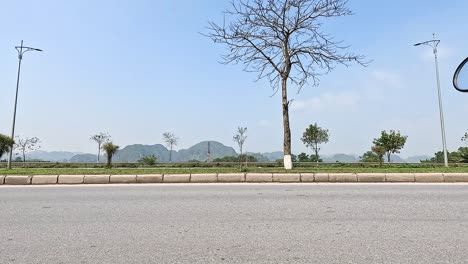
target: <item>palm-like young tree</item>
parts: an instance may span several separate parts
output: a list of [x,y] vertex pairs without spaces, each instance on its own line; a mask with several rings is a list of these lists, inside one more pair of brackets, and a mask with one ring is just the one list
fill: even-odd
[[13,139],[9,137],[2,134],[0,134],[0,158],[6,153],[11,151],[13,146],[15,143]]
[[103,151],[107,154],[107,167],[111,168],[112,166],[112,159],[114,154],[116,154],[119,149],[119,146],[115,145],[111,142],[106,142],[108,143],[104,143],[102,146]]

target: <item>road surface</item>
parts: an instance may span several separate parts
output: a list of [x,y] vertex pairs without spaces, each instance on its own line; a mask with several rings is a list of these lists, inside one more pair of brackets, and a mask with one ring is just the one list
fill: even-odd
[[112,185],[98,186],[0,187],[0,263],[222,263],[468,263],[468,185],[461,184],[248,184],[203,185]]

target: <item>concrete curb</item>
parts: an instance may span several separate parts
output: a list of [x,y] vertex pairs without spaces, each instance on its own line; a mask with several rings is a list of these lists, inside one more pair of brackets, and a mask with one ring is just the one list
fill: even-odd
[[189,183],[190,181],[191,175],[189,174],[170,174],[166,175],[163,175],[163,182],[166,183]]
[[271,173],[247,173],[245,177],[245,181],[248,182],[260,183],[273,182],[273,174]]
[[137,183],[137,176],[135,175],[111,175],[110,178],[110,183],[121,184],[132,184]]
[[301,182],[301,174],[297,173],[298,174],[273,174],[273,182],[275,182],[288,183]]
[[190,180],[190,182],[195,183],[214,183],[218,182],[218,175],[215,173],[211,174],[192,174]]
[[34,185],[42,185],[57,184],[58,182],[58,175],[34,175],[32,178],[31,184]]
[[313,173],[301,173],[300,176],[300,181],[303,182],[314,182],[315,180],[315,174]]
[[11,175],[7,175],[6,177],[5,175],[4,184],[7,185],[27,185],[31,184],[31,176],[23,176]]
[[24,176],[12,175],[0,176],[0,185],[28,185],[83,184],[114,184],[157,183],[242,183],[246,182],[253,183],[301,183],[393,183],[468,183],[468,173],[355,173],[293,173],[289,174],[281,173],[212,173],[210,174],[160,174],[138,175],[44,175]]
[[218,182],[223,183],[230,183],[241,182],[245,182],[245,174],[243,173],[221,173],[219,174],[218,175]]
[[347,183],[354,182],[358,182],[357,176],[356,174],[348,173],[344,173],[340,174],[329,174],[329,182],[334,182],[332,183],[341,182]]
[[109,184],[110,182],[110,175],[85,175],[84,178],[84,184]]
[[456,183],[457,182],[468,182],[468,173],[446,173],[448,174],[443,174],[444,180],[446,182]]
[[358,173],[357,176],[358,182],[371,182],[369,183],[378,182],[384,182],[386,181],[386,177],[385,173],[373,173],[375,174],[369,173]]
[[58,184],[83,184],[84,182],[84,175],[59,175],[58,178]]
[[415,175],[411,173],[389,173],[391,174],[386,174],[386,182],[415,182]]
[[161,174],[153,174],[151,175],[137,175],[137,183],[162,183],[163,181],[163,175]]
[[428,183],[436,183],[443,182],[445,181],[444,176],[443,174],[439,173],[419,173],[415,174],[415,182]]
[[329,182],[329,174],[327,173],[314,173],[314,182]]

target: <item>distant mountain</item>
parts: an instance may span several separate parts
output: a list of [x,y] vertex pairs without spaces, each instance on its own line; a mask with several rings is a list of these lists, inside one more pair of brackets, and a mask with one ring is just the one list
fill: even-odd
[[246,155],[252,156],[256,158],[258,162],[271,162],[276,160],[271,160],[266,157],[266,156],[261,153],[257,153],[247,152]]
[[49,152],[45,151],[34,151],[27,153],[27,160],[39,160],[57,162],[66,162],[74,156],[83,153],[77,152],[56,151]]
[[343,154],[336,154],[332,156],[326,156],[322,157],[322,158],[325,163],[333,163],[337,162],[348,163],[355,163],[359,162],[359,158],[353,155]]
[[[239,156],[234,148],[225,145],[219,142],[214,141],[203,141],[187,149],[182,149],[177,151],[173,151],[172,156],[172,161],[177,162],[186,162],[190,160],[206,161],[208,157],[208,142],[210,143],[211,159],[222,158],[228,156]],[[114,157],[114,162],[136,162],[144,156],[154,155],[158,158],[158,162],[169,162],[169,150],[164,146],[160,144],[150,145],[135,144],[124,147]],[[96,154],[90,154],[77,152],[57,151],[48,152],[46,151],[34,151],[27,154],[27,160],[39,160],[57,162],[89,163],[96,162],[97,158]],[[259,162],[273,162],[283,159],[283,152],[279,151],[275,152],[269,152],[263,153],[247,152],[247,154],[256,157]],[[324,162],[335,163],[335,162],[352,163],[359,162],[359,158],[355,155],[343,154],[337,154],[329,156],[322,156]],[[399,163],[418,163],[422,160],[430,159],[430,156],[423,155],[408,157],[406,160],[397,155],[392,155],[392,162]],[[8,155],[4,155],[1,159],[6,159]],[[105,157],[101,157],[102,162],[105,162]]]
[[[391,157],[391,162],[394,163],[407,163],[407,161],[400,157],[401,156],[395,155],[392,154]],[[385,159],[386,161],[386,156],[384,157]]]
[[[323,156],[322,158],[324,162],[329,163],[341,162],[344,163],[356,163],[360,161],[360,158],[354,155],[342,154],[336,154],[332,156]],[[421,158],[423,160],[428,157],[425,156],[417,156],[411,157],[406,160],[397,155],[391,155],[391,159],[392,163],[419,163]],[[384,158],[386,162],[386,155]]]
[[433,157],[430,156],[422,155],[420,156],[412,156],[407,158],[406,161],[406,162],[411,163],[419,163],[423,160],[429,160]]
[[[207,161],[208,155],[208,142],[210,143],[210,151],[212,159],[221,158],[227,156],[236,156],[237,154],[233,148],[226,146],[221,143],[215,141],[203,141],[187,149],[183,149],[172,152],[172,162],[185,162],[191,160]],[[158,144],[156,145],[129,145],[119,151],[115,156],[114,161],[119,162],[135,162],[145,156],[154,155],[158,158],[158,162],[169,162],[169,150],[163,145]]]
[[261,153],[261,155],[263,155],[265,157],[270,161],[283,160],[284,156],[284,155],[282,151],[278,151],[276,152],[271,152]]
[[[79,154],[74,156],[69,159],[69,162],[74,163],[92,163],[97,161],[97,155],[91,154]],[[102,162],[104,159],[104,157],[102,157],[101,160]]]
[[234,149],[234,148],[226,146],[219,142],[213,141],[204,141],[197,144],[185,150],[183,149],[175,153],[176,161],[184,161],[193,160],[206,161],[207,159],[208,146],[208,142],[210,143],[210,152],[212,160],[218,158],[229,156],[236,156],[238,155]]
[[115,156],[114,161],[119,162],[135,162],[143,157],[147,156],[154,155],[158,158],[158,162],[164,162],[169,160],[169,152],[164,146],[160,144],[152,145],[145,145],[138,144],[134,145],[130,145],[125,147],[117,152]]

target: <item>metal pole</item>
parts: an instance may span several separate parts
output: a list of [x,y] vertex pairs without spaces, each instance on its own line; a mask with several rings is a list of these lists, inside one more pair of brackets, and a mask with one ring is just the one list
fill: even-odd
[[[14,139],[15,133],[15,129],[16,115],[17,107],[18,95],[20,78],[21,66],[22,59],[23,53],[23,41],[22,39],[20,49],[18,55],[19,63],[18,67],[17,82],[15,100],[13,118],[12,129],[11,138]],[[11,146],[8,162],[8,169],[11,169],[11,165],[13,152],[13,146]]]
[[435,45],[433,51],[434,51],[435,59],[436,72],[437,82],[438,96],[439,104],[440,118],[443,146],[445,167],[449,167],[446,140],[445,128],[445,124],[443,112],[442,95],[441,96],[440,80],[439,71],[438,60],[437,49],[437,45]]

